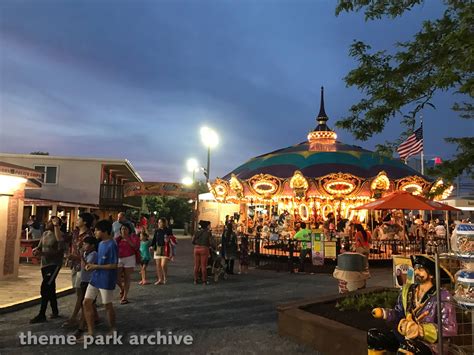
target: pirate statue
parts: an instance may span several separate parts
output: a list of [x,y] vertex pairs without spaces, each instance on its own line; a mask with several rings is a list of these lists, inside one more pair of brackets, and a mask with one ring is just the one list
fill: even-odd
[[[376,308],[371,312],[374,317],[384,319],[396,327],[391,331],[374,328],[369,330],[367,336],[368,354],[379,355],[389,352],[397,352],[397,354],[437,354],[437,348],[438,334],[435,277],[435,261],[427,255],[416,255],[411,257],[414,270],[415,284],[405,284],[399,296],[394,309]],[[457,334],[456,312],[449,293],[446,289],[441,289],[442,313],[442,337],[449,337]],[[440,267],[441,284],[454,281],[452,275],[444,268]]]

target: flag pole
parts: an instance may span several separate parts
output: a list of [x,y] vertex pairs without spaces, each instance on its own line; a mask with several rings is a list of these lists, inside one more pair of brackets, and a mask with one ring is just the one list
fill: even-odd
[[[421,152],[421,174],[424,175],[424,141],[423,144]],[[421,113],[420,118],[421,118],[421,122],[422,136],[424,140],[423,129],[423,117]]]

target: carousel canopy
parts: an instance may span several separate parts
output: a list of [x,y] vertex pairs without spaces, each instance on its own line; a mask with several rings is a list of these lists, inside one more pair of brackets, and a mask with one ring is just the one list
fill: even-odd
[[433,182],[399,160],[386,157],[354,145],[345,144],[337,140],[337,134],[327,126],[329,119],[325,111],[324,102],[324,92],[322,87],[320,110],[316,118],[316,127],[308,133],[307,141],[255,157],[251,159],[222,178],[217,178],[211,185],[211,191],[218,201],[254,201],[258,199],[269,200],[296,198],[300,201],[310,199],[314,201],[352,199],[368,202],[370,198],[378,197],[397,190],[407,191],[417,194],[430,192],[434,188],[445,187],[442,181]]
[[379,172],[384,171],[390,179],[399,179],[408,176],[423,176],[419,173],[399,160],[383,157],[375,153],[356,146],[344,144],[336,141],[333,146],[334,151],[310,151],[310,142],[303,142],[299,144],[258,156],[251,159],[228,174],[223,179],[230,179],[233,173],[239,179],[244,180],[258,174],[268,174],[280,178],[287,178],[292,177],[295,171],[299,170],[304,176],[316,178],[336,172],[346,173],[365,178],[375,177]]

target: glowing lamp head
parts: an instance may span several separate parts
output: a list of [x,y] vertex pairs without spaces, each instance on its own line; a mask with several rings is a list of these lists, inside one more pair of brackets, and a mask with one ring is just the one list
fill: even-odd
[[200,131],[201,138],[202,142],[206,147],[213,148],[217,146],[219,142],[219,138],[216,132],[213,130],[207,127],[202,127]]
[[193,158],[191,158],[187,160],[186,164],[188,172],[194,172],[199,168],[199,164],[197,160]]
[[186,177],[182,179],[182,184],[186,186],[191,186],[193,184],[193,180],[189,177]]

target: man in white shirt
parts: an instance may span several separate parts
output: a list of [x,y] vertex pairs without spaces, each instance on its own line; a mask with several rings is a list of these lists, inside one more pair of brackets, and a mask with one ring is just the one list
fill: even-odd
[[136,233],[135,229],[132,223],[131,223],[126,219],[125,214],[124,212],[120,212],[117,217],[117,219],[112,225],[112,233],[114,237],[114,238],[120,235],[120,229],[122,225],[122,224],[126,224],[128,223],[132,228],[132,233]]

